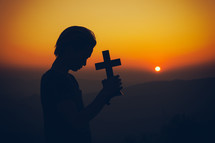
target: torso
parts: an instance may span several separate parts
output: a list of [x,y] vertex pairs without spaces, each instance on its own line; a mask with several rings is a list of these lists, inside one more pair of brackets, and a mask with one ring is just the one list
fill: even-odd
[[91,141],[89,125],[88,127],[87,125],[83,132],[81,132],[77,130],[71,126],[64,120],[62,119],[57,110],[57,105],[63,100],[73,100],[73,101],[76,105],[77,110],[80,111],[84,108],[81,91],[77,82],[74,76],[70,74],[62,74],[52,70],[48,70],[43,76],[41,82],[41,101],[43,109],[44,117],[44,121],[45,135],[47,139],[48,142],[60,142],[62,143],[77,142],[83,143],[81,142],[90,143]]

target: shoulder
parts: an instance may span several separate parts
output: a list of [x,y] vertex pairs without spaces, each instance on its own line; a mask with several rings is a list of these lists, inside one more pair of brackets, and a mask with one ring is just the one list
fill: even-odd
[[43,74],[41,78],[40,86],[42,91],[56,92],[62,90],[64,90],[66,83],[64,77],[56,72],[51,70],[49,70]]
[[55,78],[58,76],[54,71],[50,70],[47,71],[42,75],[41,80],[46,80],[50,79]]
[[41,90],[41,95],[49,97],[49,95],[53,97],[56,97],[62,94],[67,94],[68,90],[67,85],[67,81],[65,80],[65,76],[59,73],[52,70],[49,70],[43,74],[41,78],[40,88]]
[[63,81],[64,77],[60,74],[59,74],[56,72],[52,70],[50,70],[46,71],[42,76],[41,79],[41,83],[54,83]]

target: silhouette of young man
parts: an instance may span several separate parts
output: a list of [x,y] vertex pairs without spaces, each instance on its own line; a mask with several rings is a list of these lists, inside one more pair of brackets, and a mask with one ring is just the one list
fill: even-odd
[[74,76],[68,72],[70,71],[68,70],[77,71],[86,65],[87,59],[92,55],[93,49],[96,44],[95,36],[92,31],[84,27],[77,26],[73,26],[64,30],[59,37],[56,44],[56,48],[54,54],[57,56],[51,68],[42,76],[41,81],[41,101],[43,109],[44,121],[45,137],[47,143],[91,143],[91,135],[89,125],[89,121],[95,117],[102,109],[109,100],[114,97],[118,95],[119,91],[122,89],[121,84],[121,80],[118,75],[108,79],[102,80],[103,87],[92,103],[85,107],[83,104],[81,91],[77,82]]

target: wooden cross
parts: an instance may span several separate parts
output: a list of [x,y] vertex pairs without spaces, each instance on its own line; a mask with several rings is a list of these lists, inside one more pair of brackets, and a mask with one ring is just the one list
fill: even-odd
[[121,63],[120,59],[111,60],[110,57],[109,50],[105,50],[107,51],[102,51],[103,55],[104,62],[98,63],[95,64],[96,70],[105,69],[106,71],[107,78],[109,78],[113,76],[114,76],[112,67],[113,67],[121,65]]

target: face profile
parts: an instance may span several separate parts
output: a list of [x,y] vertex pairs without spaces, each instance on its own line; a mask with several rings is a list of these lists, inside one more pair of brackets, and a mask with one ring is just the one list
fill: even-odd
[[89,49],[91,50],[82,51],[76,52],[78,51],[74,52],[76,51],[72,52],[72,51],[67,53],[64,58],[65,62],[69,69],[73,71],[77,71],[81,69],[84,66],[86,66],[88,58],[90,58],[91,54],[92,54],[93,50]]

